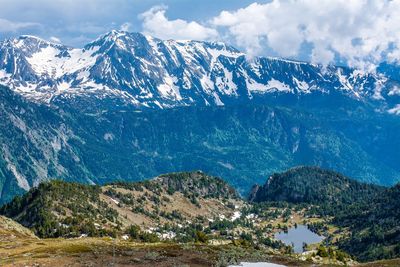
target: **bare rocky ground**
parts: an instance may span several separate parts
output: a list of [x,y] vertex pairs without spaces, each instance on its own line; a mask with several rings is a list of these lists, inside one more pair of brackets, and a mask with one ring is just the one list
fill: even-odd
[[[0,266],[96,266],[156,266],[160,267],[173,266],[224,266],[242,261],[265,261],[283,264],[287,266],[316,266],[312,263],[302,262],[288,256],[275,255],[263,250],[257,250],[250,248],[227,245],[218,246],[191,244],[180,245],[171,243],[157,243],[153,244],[132,242],[117,239],[103,238],[39,239],[28,229],[7,218],[0,216]],[[388,261],[383,261],[359,265],[365,267],[389,267],[400,266],[400,259]]]

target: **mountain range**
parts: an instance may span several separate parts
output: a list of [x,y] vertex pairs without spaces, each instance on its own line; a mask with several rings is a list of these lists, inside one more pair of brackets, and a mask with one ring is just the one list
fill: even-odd
[[0,82],[30,99],[46,103],[56,102],[61,99],[79,96],[113,97],[141,108],[166,108],[182,106],[206,106],[225,105],[238,102],[242,103],[269,95],[294,95],[298,96],[317,93],[324,94],[342,94],[357,100],[377,103],[380,110],[396,113],[399,102],[399,82],[395,75],[396,71],[391,65],[382,65],[375,74],[343,67],[326,66],[275,58],[260,57],[256,58],[249,58],[243,53],[233,47],[222,43],[191,41],[162,40],[138,33],[131,33],[113,30],[81,48],[71,48],[67,46],[49,42],[33,36],[22,36],[18,38],[6,40],[0,43]]
[[400,96],[397,66],[382,63],[374,74],[344,67],[326,66],[275,58],[250,58],[235,48],[222,43],[187,41],[162,40],[137,33],[111,31],[81,48],[73,48],[28,35],[0,42],[0,125],[0,201],[5,202],[46,180],[57,179],[94,184],[104,184],[115,180],[136,181],[168,172],[201,169],[211,174],[224,177],[244,195],[255,182],[261,182],[272,173],[284,170],[296,165],[315,165],[337,170],[358,180],[390,186],[400,180],[400,141],[398,137],[400,130],[399,110]]

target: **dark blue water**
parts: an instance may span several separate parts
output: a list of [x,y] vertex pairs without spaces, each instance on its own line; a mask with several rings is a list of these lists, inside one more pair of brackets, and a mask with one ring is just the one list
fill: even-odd
[[289,229],[287,233],[281,232],[275,234],[275,239],[279,240],[286,244],[287,245],[293,245],[294,251],[295,253],[299,253],[303,252],[303,243],[312,244],[321,242],[324,238],[323,236],[320,236],[316,234],[309,230],[306,226],[302,225],[298,225],[297,228],[293,227],[294,228]]

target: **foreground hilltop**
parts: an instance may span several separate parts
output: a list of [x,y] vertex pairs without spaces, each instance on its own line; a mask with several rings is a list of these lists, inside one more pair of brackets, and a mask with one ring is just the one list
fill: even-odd
[[13,242],[14,242],[19,239],[37,239],[37,238],[32,232],[32,231],[19,224],[13,220],[9,218],[2,216],[0,216],[0,243]]

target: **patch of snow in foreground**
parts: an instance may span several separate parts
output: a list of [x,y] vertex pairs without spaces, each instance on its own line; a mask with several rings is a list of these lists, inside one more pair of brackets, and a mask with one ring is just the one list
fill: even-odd
[[228,267],[286,267],[285,265],[273,264],[274,263],[260,262],[253,263],[247,262],[243,262],[239,264],[241,265],[231,265]]
[[240,218],[241,216],[241,212],[239,211],[235,211],[231,218],[231,221],[234,221]]
[[120,202],[116,200],[110,197],[111,202],[112,200],[117,206],[119,203]]
[[158,234],[161,239],[165,240],[172,239],[176,237],[176,234],[174,232],[170,231],[162,234]]

